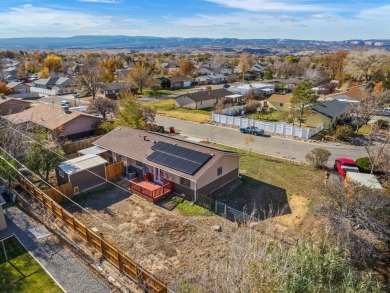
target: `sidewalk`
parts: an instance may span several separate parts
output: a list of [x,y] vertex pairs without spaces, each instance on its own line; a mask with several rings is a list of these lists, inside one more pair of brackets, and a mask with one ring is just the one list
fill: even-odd
[[[51,239],[48,246],[43,239],[38,240],[28,230],[34,227],[33,223],[29,217],[15,206],[7,204],[3,207],[5,211],[7,226],[6,230],[0,231],[0,238],[15,234],[24,246],[61,287],[66,292],[73,293],[86,292],[84,293],[107,292],[111,292],[110,288],[95,276],[77,259],[62,249],[61,245],[55,244]],[[49,253],[54,253],[50,259]]]

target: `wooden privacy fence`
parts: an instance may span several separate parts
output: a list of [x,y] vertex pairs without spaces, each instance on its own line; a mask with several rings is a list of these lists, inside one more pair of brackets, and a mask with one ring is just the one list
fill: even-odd
[[123,175],[124,175],[124,163],[123,161],[119,161],[121,162],[114,163],[106,166],[106,172],[107,180],[113,180]]
[[65,184],[58,186],[58,187],[45,190],[42,191],[52,199],[58,203],[65,199],[66,198],[62,195],[65,194],[67,197],[72,198],[73,198],[74,193],[73,192],[73,188],[72,183],[65,183]]
[[93,144],[92,143],[102,136],[96,136],[89,138],[80,140],[78,141],[66,143],[62,145],[65,155],[76,153],[77,151],[93,146]]
[[113,244],[104,239],[101,235],[94,232],[64,209],[53,199],[48,196],[45,192],[41,190],[28,180],[23,177],[19,173],[18,181],[22,187],[26,190],[47,208],[54,216],[60,220],[93,247],[97,250],[117,268],[142,288],[147,288],[147,292],[160,293],[168,293],[167,285],[152,274],[141,267],[137,262],[120,250]]

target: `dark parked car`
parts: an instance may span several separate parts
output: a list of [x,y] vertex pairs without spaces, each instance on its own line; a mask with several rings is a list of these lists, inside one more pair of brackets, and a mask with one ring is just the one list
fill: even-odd
[[251,127],[244,127],[240,128],[240,132],[242,133],[246,133],[256,135],[262,135],[264,134],[264,130],[258,128],[253,126],[249,126]]

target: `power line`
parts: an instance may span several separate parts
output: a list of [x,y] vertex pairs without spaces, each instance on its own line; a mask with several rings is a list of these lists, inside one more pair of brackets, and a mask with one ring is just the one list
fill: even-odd
[[[200,285],[205,288],[211,290],[210,288],[209,288],[201,282],[188,275],[184,272],[178,269],[171,264],[170,261],[164,260],[137,242],[129,238],[125,234],[120,233],[118,235],[123,237],[132,243],[136,245],[145,251],[159,260],[163,262],[170,263],[171,268],[172,268],[182,275],[189,279],[189,280],[193,280]],[[113,227],[95,215],[90,212],[82,206],[70,198],[59,190],[58,191],[59,193],[84,211],[100,222],[102,226],[105,226],[116,232],[117,232],[117,228]],[[23,167],[33,174],[38,177],[37,175],[14,157],[7,152],[4,148],[0,147],[1,150],[5,152],[9,156]],[[20,172],[6,160],[0,156],[0,157],[17,172]],[[42,179],[43,182],[52,188],[56,188],[48,182]],[[20,174],[21,176],[29,181],[24,175]],[[119,186],[121,188],[127,191],[127,190]],[[3,167],[2,169],[6,171]],[[156,281],[160,283],[160,281]],[[106,181],[109,182],[111,181]]]
[[[226,243],[228,243],[232,244],[238,248],[239,249],[246,249],[234,243],[231,243],[231,241],[218,234],[212,233],[208,230],[207,230],[188,219],[183,217],[180,217],[172,213],[169,215],[174,217],[182,222],[183,220],[193,226],[205,232],[210,235],[218,237],[220,239]],[[28,137],[28,138],[37,143],[49,151],[61,157],[66,160],[68,159],[64,156],[55,152],[55,151],[42,144],[35,139],[29,136],[17,129],[11,126],[6,124],[0,120],[0,124],[1,123],[6,126],[6,127],[11,128],[18,132],[24,136]],[[88,169],[85,170],[99,178],[104,180],[110,184],[119,188],[129,193],[129,190],[113,182],[112,182]],[[71,199],[69,199],[66,195],[64,196],[73,202]]]

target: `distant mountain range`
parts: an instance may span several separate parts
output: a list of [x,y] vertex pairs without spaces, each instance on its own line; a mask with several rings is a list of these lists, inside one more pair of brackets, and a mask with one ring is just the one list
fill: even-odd
[[335,50],[344,48],[365,47],[374,47],[390,49],[390,40],[357,40],[335,41],[296,40],[290,39],[247,39],[225,38],[189,38],[167,37],[129,36],[118,35],[106,36],[90,36],[58,37],[15,38],[0,38],[0,49],[27,50],[57,50],[92,49],[126,49],[136,51],[142,50],[151,51],[158,51],[191,52],[195,50],[205,51],[236,52],[249,51],[247,52],[262,54],[271,54],[285,52],[292,52],[308,50]]

